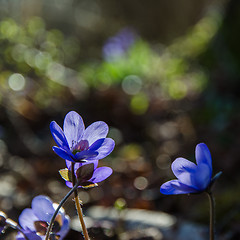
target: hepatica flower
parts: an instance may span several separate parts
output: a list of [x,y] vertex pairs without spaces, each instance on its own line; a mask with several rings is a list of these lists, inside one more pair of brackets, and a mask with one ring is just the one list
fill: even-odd
[[[19,217],[19,223],[22,228],[23,233],[26,235],[29,240],[44,240],[50,220],[54,213],[57,206],[57,204],[54,204],[48,197],[40,195],[36,197],[32,200],[32,208],[27,208],[23,210]],[[67,233],[69,229],[69,217],[65,213],[63,209],[61,208],[55,220],[50,236],[50,240],[62,240]],[[17,240],[25,240],[24,236],[20,232],[17,236]]]
[[206,190],[212,182],[212,161],[210,152],[208,148],[205,143],[201,143],[196,146],[195,154],[196,160],[196,164],[184,158],[177,158],[172,164],[172,170],[177,179],[169,181],[163,184],[160,189],[160,192],[167,195],[178,194],[198,193]]
[[115,144],[114,140],[110,138],[106,138],[109,130],[108,126],[105,122],[99,121],[93,123],[85,129],[85,127],[82,118],[77,112],[71,111],[66,116],[64,120],[63,129],[54,121],[51,122],[50,127],[51,132],[55,141],[58,146],[53,146],[53,151],[57,154],[62,158],[69,161],[76,162],[93,161],[101,159],[107,156],[111,153],[114,148]]
[[116,34],[116,35],[108,39],[103,48],[103,55],[104,59],[108,61],[112,61],[120,58],[124,56],[126,56],[125,55],[130,47],[135,43],[137,37],[135,32],[131,29],[129,28],[125,28],[121,30]]
[[[97,182],[98,183],[104,180],[109,177],[112,173],[113,172],[111,168],[109,167],[101,167],[97,168],[98,164],[98,160],[95,160],[90,163],[86,162],[82,163],[75,163],[74,168],[74,173],[78,182],[79,182],[79,187],[86,188],[97,186]],[[71,163],[70,161],[66,161],[67,169],[63,169],[59,171],[62,178],[66,181],[66,185],[71,188],[73,187],[72,180],[71,167]]]

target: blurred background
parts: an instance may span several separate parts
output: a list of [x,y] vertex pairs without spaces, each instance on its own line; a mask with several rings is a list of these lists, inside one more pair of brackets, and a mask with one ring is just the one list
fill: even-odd
[[[199,1],[185,0],[152,0],[148,1],[138,0],[91,0],[72,0],[52,1],[26,0],[12,1],[0,0],[0,208],[16,221],[22,210],[30,205],[33,197],[44,193],[57,202],[69,191],[57,171],[65,166],[65,162],[52,152],[52,148],[55,144],[49,129],[50,121],[55,120],[61,127],[67,111],[75,110],[83,117],[86,126],[97,120],[105,121],[110,127],[109,137],[115,140],[116,148],[110,156],[100,161],[100,165],[113,167],[114,172],[111,177],[98,187],[79,193],[86,209],[95,206],[117,207],[120,200],[124,207],[166,212],[180,219],[207,226],[208,222],[208,201],[205,195],[181,196],[163,196],[159,191],[161,184],[174,177],[170,167],[172,161],[179,155],[195,162],[194,152],[196,144],[202,142],[207,144],[212,154],[214,173],[224,171],[215,186],[217,231],[221,239],[238,239],[240,232],[240,177],[238,173],[240,150],[240,116],[239,112],[240,74],[240,4],[238,0]],[[64,207],[71,217],[75,216],[75,209],[70,199]]]

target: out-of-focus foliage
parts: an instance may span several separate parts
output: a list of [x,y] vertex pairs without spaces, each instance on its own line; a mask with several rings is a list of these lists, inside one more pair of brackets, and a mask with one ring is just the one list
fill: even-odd
[[47,107],[58,108],[61,102],[65,101],[70,93],[77,98],[82,97],[88,88],[106,89],[112,86],[121,85],[122,89],[130,96],[130,107],[134,114],[143,114],[147,110],[152,96],[161,96],[166,99],[181,99],[197,95],[202,92],[207,82],[207,77],[204,71],[195,58],[204,51],[207,45],[216,32],[221,21],[219,15],[215,12],[211,12],[205,17],[187,34],[174,42],[167,47],[156,45],[151,46],[129,29],[107,40],[103,50],[111,44],[112,55],[114,51],[122,53],[112,57],[104,58],[98,62],[80,63],[76,61],[81,54],[80,43],[75,37],[66,37],[58,30],[47,30],[44,22],[41,18],[35,17],[21,25],[11,19],[5,19],[0,22],[0,54],[1,58],[0,65],[1,69],[0,78],[1,91],[0,98],[3,104],[7,103],[21,114],[28,116],[27,109],[42,108]]
[[[133,206],[143,205],[149,207],[153,203],[147,202],[155,197],[154,193],[133,192],[147,189],[151,182],[154,174],[151,164],[156,165],[158,170],[165,172],[169,167],[172,158],[180,148],[177,138],[192,139],[195,134],[191,120],[187,115],[176,116],[171,119],[166,118],[167,113],[175,110],[170,108],[168,104],[172,101],[179,102],[184,99],[195,99],[201,94],[207,83],[208,75],[198,62],[197,56],[204,52],[219,27],[221,20],[217,12],[210,12],[184,36],[178,39],[168,46],[157,44],[151,44],[142,38],[131,28],[127,28],[106,40],[102,47],[103,55],[101,59],[83,60],[80,40],[73,36],[65,35],[60,31],[55,29],[48,29],[42,18],[35,17],[21,24],[11,19],[5,19],[0,22],[0,99],[1,107],[7,112],[6,121],[10,120],[15,129],[11,131],[3,126],[3,135],[9,144],[9,148],[17,152],[26,148],[33,154],[40,156],[51,151],[50,141],[45,141],[51,137],[48,128],[48,117],[58,112],[65,115],[65,108],[73,107],[80,112],[84,111],[87,116],[93,116],[93,112],[98,120],[107,120],[115,124],[114,128],[110,128],[110,134],[117,144],[116,149],[108,162],[117,174],[113,175],[112,193],[115,198],[123,197],[127,199],[133,199],[139,195],[144,199],[144,203],[139,203],[135,201]],[[38,124],[37,131],[34,132],[25,120],[34,121]],[[40,164],[36,169],[45,177],[46,165]],[[45,126],[40,126],[40,116],[45,114]],[[121,177],[129,173],[131,174],[119,185]],[[161,112],[162,120],[151,119],[154,115],[158,116]],[[149,110],[148,118],[134,119],[145,115]],[[90,195],[86,194],[86,202],[90,202]],[[22,118],[11,113],[16,111]],[[26,176],[30,179],[29,171]],[[9,138],[6,134],[13,134]],[[21,140],[23,145],[17,143]],[[132,181],[133,186],[128,185]]]
[[33,108],[37,107],[42,108],[53,105],[57,101],[61,102],[62,96],[66,91],[65,87],[77,90],[75,84],[73,87],[73,81],[77,83],[77,72],[66,66],[74,65],[79,51],[79,45],[77,41],[74,37],[65,38],[59,30],[47,30],[44,22],[41,18],[35,17],[28,21],[23,25],[19,24],[12,19],[6,19],[0,22],[0,68],[1,66],[0,81],[1,88],[0,92],[2,104],[7,103],[20,113],[24,114],[25,108]]
[[[111,166],[115,173],[100,187],[81,192],[81,199],[86,206],[95,203],[118,208],[129,207],[169,211],[173,213],[185,213],[184,217],[194,216],[197,220],[205,218],[208,209],[201,207],[203,201],[195,201],[194,196],[188,200],[193,199],[190,212],[184,198],[167,199],[158,192],[162,182],[173,177],[170,166],[176,156],[189,156],[195,144],[204,140],[212,150],[214,168],[218,170],[226,170],[223,175],[238,170],[232,166],[237,162],[238,148],[232,144],[237,138],[234,131],[238,121],[236,114],[239,104],[238,95],[225,95],[219,92],[218,84],[236,89],[235,84],[228,84],[229,72],[222,77],[222,69],[227,66],[231,71],[234,65],[225,56],[231,56],[227,50],[219,47],[219,30],[223,17],[216,6],[196,23],[191,17],[191,27],[186,33],[179,29],[171,14],[167,17],[173,22],[161,23],[162,28],[172,25],[178,34],[161,35],[151,31],[158,28],[158,23],[153,29],[146,27],[154,21],[146,18],[146,25],[142,25],[142,5],[134,6],[134,1],[123,1],[133,5],[133,12],[129,12],[129,19],[136,13],[139,29],[126,28],[115,19],[116,12],[106,16],[102,7],[106,4],[111,13],[111,5],[109,1],[77,1],[71,0],[58,5],[57,1],[47,2],[46,8],[53,4],[54,14],[50,11],[41,17],[34,17],[24,21],[16,21],[10,18],[0,20],[0,107],[2,111],[0,117],[0,166],[4,169],[1,178],[0,208],[8,211],[25,207],[37,193],[49,195],[59,201],[67,190],[63,190],[64,182],[57,173],[58,169],[64,167],[64,162],[53,155],[49,124],[51,120],[62,121],[67,111],[75,110],[86,118],[86,127],[90,121],[105,120],[110,126],[110,136],[117,143],[114,152],[105,160],[101,160],[100,164]],[[230,207],[232,200],[237,204],[237,195],[233,193],[231,201],[222,200],[226,209]],[[181,5],[181,1],[165,1],[168,7],[174,2],[174,6],[170,11]],[[152,13],[151,8],[157,8],[146,2],[144,6],[150,6],[147,13]],[[144,35],[147,29],[156,39],[147,38],[148,34]],[[161,41],[169,38],[173,40],[163,45]],[[62,20],[60,14],[61,10],[68,17]],[[229,188],[226,183],[220,190],[224,191]],[[120,1],[116,1],[117,6],[126,6]],[[162,10],[158,8],[155,13],[157,17]],[[75,18],[79,19],[76,25],[71,21]],[[108,19],[114,19],[108,27]],[[75,25],[70,29],[66,28],[70,25]],[[53,25],[53,18],[58,24]],[[216,47],[211,46],[217,41]],[[45,17],[51,15],[51,20]],[[180,20],[188,22],[186,18]]]
[[[81,67],[81,75],[90,86],[101,88],[104,87],[106,88],[112,85],[121,84],[124,91],[130,95],[135,95],[141,93],[137,98],[145,102],[143,94],[151,95],[154,91],[155,95],[160,95],[164,98],[171,99],[182,99],[188,96],[195,96],[202,92],[206,85],[207,81],[207,76],[202,68],[198,63],[196,57],[200,55],[206,48],[209,42],[215,34],[219,27],[221,22],[221,16],[216,12],[212,12],[204,18],[188,33],[175,41],[167,47],[161,46],[151,46],[141,38],[136,38],[134,44],[131,43],[128,49],[125,49],[125,54],[116,55],[112,60],[100,62],[99,64],[88,64]],[[120,32],[116,36],[120,43]],[[119,47],[115,46],[117,54]],[[131,100],[134,102],[139,100]]]

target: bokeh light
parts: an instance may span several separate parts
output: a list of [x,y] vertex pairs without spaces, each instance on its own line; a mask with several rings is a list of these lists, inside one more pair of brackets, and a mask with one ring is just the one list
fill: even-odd
[[[59,202],[68,190],[57,171],[65,167],[65,162],[60,160],[52,152],[53,141],[49,129],[49,124],[52,120],[61,121],[68,111],[75,110],[86,118],[86,126],[93,121],[105,121],[109,126],[109,136],[115,140],[115,149],[109,157],[98,162],[102,166],[110,166],[113,170],[111,177],[95,188],[84,191],[79,190],[81,199],[86,209],[96,205],[119,209],[124,212],[125,208],[146,209],[155,212],[168,211],[173,215],[182,216],[196,223],[206,224],[207,211],[203,201],[196,198],[183,198],[168,198],[161,195],[159,189],[161,183],[172,177],[171,164],[176,157],[185,156],[190,160],[194,160],[193,147],[199,142],[206,142],[214,156],[214,168],[224,171],[220,188],[217,184],[216,191],[218,195],[223,194],[218,200],[221,204],[217,213],[217,221],[221,220],[226,210],[238,213],[239,194],[235,192],[239,181],[238,173],[239,111],[239,42],[238,15],[239,3],[233,0],[216,2],[198,1],[196,5],[193,1],[159,1],[138,3],[134,1],[71,1],[0,1],[0,106],[1,110],[0,119],[0,210],[7,211],[16,219],[20,211],[29,205],[33,197],[38,194],[46,194]],[[239,215],[219,227],[219,233],[223,239],[234,231],[239,224]],[[66,210],[74,216],[75,210],[70,199],[66,204]],[[184,221],[181,220],[175,229],[180,229]],[[163,235],[156,231],[152,230],[160,239]],[[97,222],[98,226],[102,226],[104,222]],[[230,230],[226,234],[227,226]]]
[[10,88],[15,91],[19,91],[24,89],[26,82],[25,78],[23,77],[24,76],[18,73],[15,73],[13,74],[9,77],[8,82]]

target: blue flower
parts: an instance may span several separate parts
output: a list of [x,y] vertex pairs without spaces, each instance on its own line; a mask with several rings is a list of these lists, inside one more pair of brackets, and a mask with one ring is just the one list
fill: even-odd
[[[49,198],[45,196],[39,195],[32,200],[32,208],[27,208],[23,210],[19,217],[19,223],[22,228],[23,233],[26,235],[29,240],[44,240],[47,231],[48,225],[55,211],[57,204],[54,204]],[[56,239],[60,240],[64,238],[67,233],[69,229],[69,222],[70,222],[69,218],[65,213],[63,209],[61,208],[55,220],[52,231],[50,235],[51,239]],[[25,239],[22,233],[18,233],[17,240],[25,240]]]
[[128,28],[125,28],[120,31],[114,36],[108,39],[103,48],[103,56],[105,60],[109,61],[113,61],[122,57],[125,56],[125,55],[129,48],[133,45],[136,40],[137,37],[135,33],[132,29]]
[[[75,163],[74,168],[74,173],[79,183],[79,187],[86,188],[97,186],[97,183],[101,182],[107,178],[111,175],[113,171],[110,167],[98,167],[97,169],[98,164],[98,160],[95,160],[90,163],[86,162],[80,163]],[[66,185],[71,188],[73,187],[71,179],[72,178],[71,173],[71,162],[66,160],[67,169],[63,169],[59,171],[62,178],[66,181]]]
[[75,162],[92,161],[101,159],[109,155],[113,151],[115,144],[114,140],[110,138],[106,138],[109,130],[108,126],[105,122],[99,121],[93,123],[85,129],[83,121],[81,117],[77,112],[71,111],[66,116],[64,120],[63,129],[53,120],[50,125],[50,129],[54,139],[58,146],[59,147],[54,146],[52,150],[62,158],[70,161]]
[[167,195],[180,194],[197,193],[205,191],[212,182],[212,161],[210,152],[208,148],[205,143],[201,143],[196,146],[195,154],[196,160],[196,164],[184,158],[177,158],[172,164],[172,170],[177,179],[169,181],[163,184],[160,189],[160,192]]

